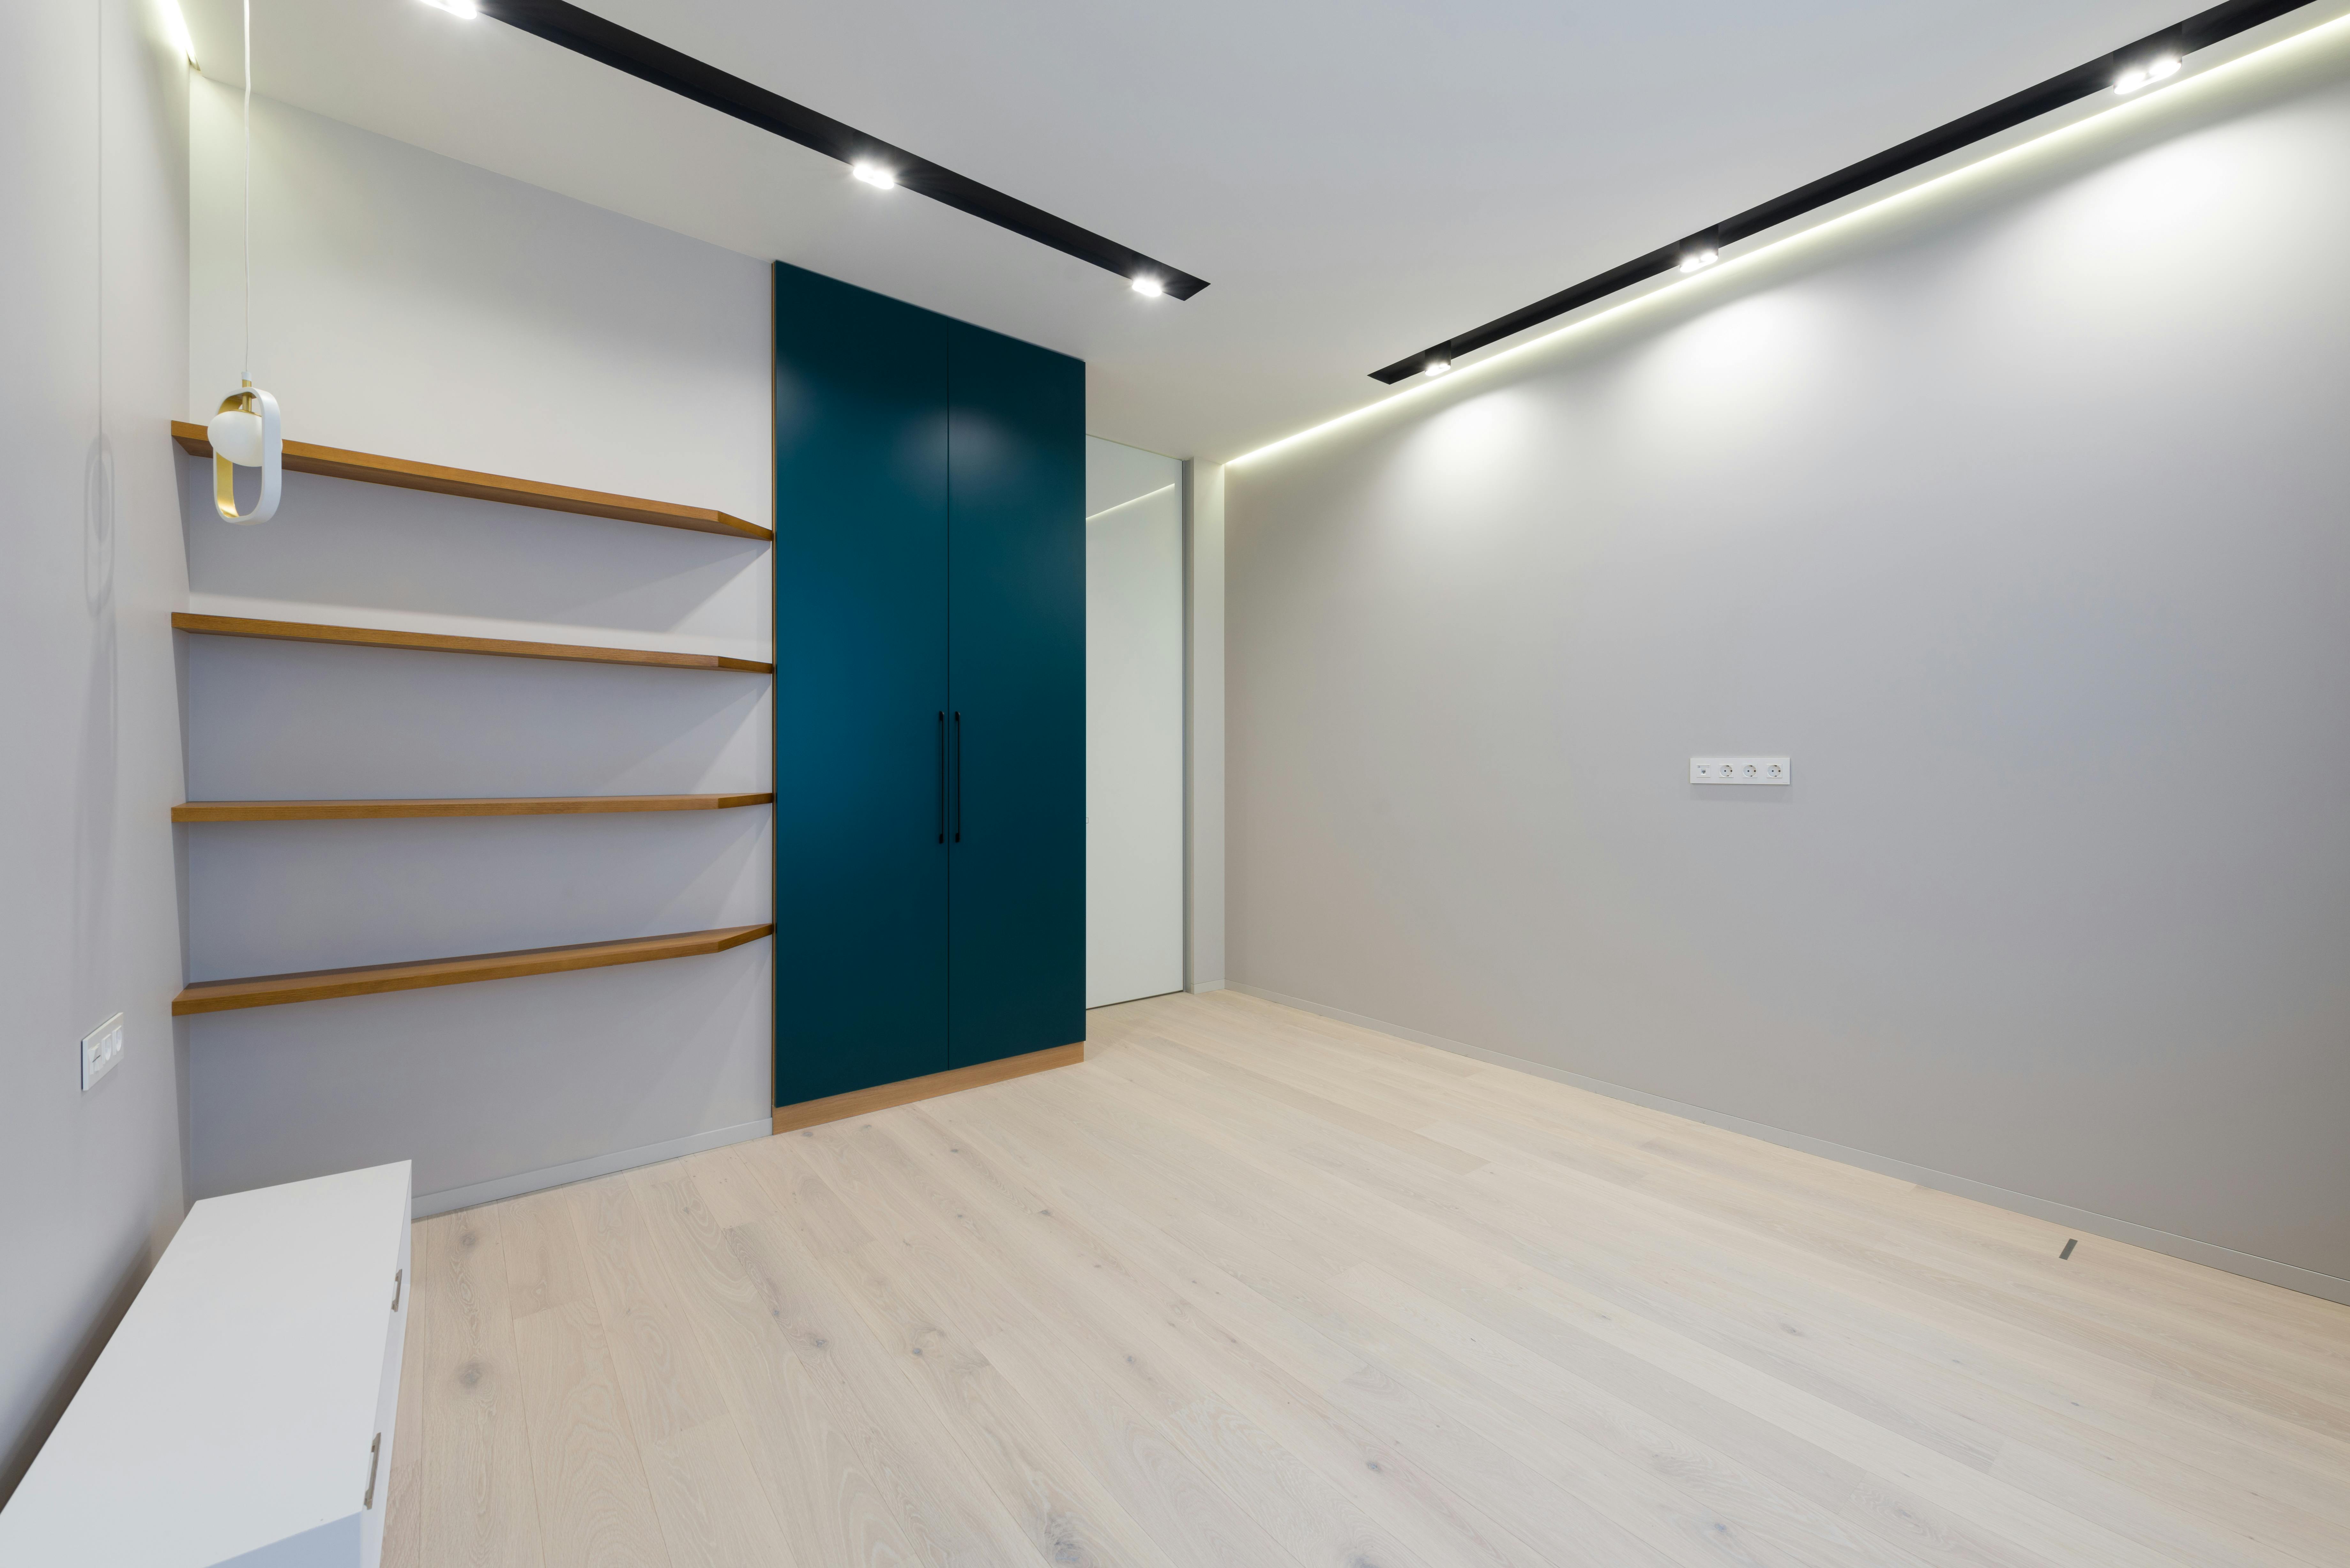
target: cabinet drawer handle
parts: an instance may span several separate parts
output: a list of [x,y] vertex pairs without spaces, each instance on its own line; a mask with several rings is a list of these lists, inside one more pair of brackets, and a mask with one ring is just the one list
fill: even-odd
[[390,1309],[395,1313],[399,1311],[402,1293],[404,1269],[395,1270],[395,1278],[394,1292]]
[[953,841],[960,845],[963,836],[963,789],[962,719],[959,711],[954,713],[954,815]]
[[938,825],[937,842],[941,845],[946,844],[947,802],[947,714],[942,710],[937,713],[938,803]]
[[371,1443],[369,1476],[363,1500],[363,1511],[371,1510],[376,1487],[378,1468],[380,1453],[381,1435],[379,1431]]

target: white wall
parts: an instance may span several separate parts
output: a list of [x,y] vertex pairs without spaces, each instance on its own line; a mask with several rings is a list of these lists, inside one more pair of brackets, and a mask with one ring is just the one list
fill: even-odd
[[[0,421],[6,565],[0,580],[0,734],[5,737],[0,783],[0,1500],[5,1500],[183,1212],[178,1044],[168,1005],[180,982],[179,920],[170,805],[181,796],[180,715],[168,616],[185,592],[173,469],[163,431],[184,385],[184,62],[164,41],[158,7],[140,0],[0,9],[0,52],[13,67],[0,105],[0,207],[9,217],[0,257],[0,340],[8,345]],[[118,1011],[126,1016],[126,1053],[112,1075],[85,1095],[78,1084],[78,1038]]]
[[1184,647],[1181,463],[1177,460],[1097,438],[1087,440],[1087,928],[1086,1006],[1096,1007],[1180,990],[1184,982]]
[[[256,98],[253,379],[279,396],[289,438],[771,517],[770,275],[764,264]],[[194,1196],[410,1158],[425,1210],[758,1131],[770,1110],[770,942],[716,955],[596,971],[199,1017],[189,1027]],[[766,678],[185,638],[191,799],[695,792],[772,787]],[[768,808],[677,815],[192,826],[187,831],[190,976],[217,978],[521,948],[764,921],[773,911]],[[276,521],[240,529],[211,515],[205,464],[188,459],[183,483],[192,607],[203,611],[771,657],[769,552],[738,540],[292,475]],[[203,418],[239,379],[237,96],[206,80],[194,92],[188,406]]]
[[[2143,109],[1748,264],[1727,264],[1597,326],[1230,469],[1230,961],[1233,982],[1531,1064],[2321,1293],[2350,1300],[2350,821],[2340,782],[2350,775],[2350,299],[2340,286],[2350,212],[2350,36],[2162,92]],[[1685,783],[1692,753],[1792,753],[1792,789],[1706,790]]]
[[1186,940],[1185,988],[1196,993],[1223,989],[1226,974],[1226,753],[1225,467],[1192,459],[1184,463],[1185,588],[1187,628],[1185,711],[1186,733]]

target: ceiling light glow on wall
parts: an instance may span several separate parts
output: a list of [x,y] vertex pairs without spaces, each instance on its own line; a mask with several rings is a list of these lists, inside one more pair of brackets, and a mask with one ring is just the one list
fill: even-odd
[[868,161],[858,161],[852,165],[851,173],[857,180],[879,189],[892,189],[898,185],[897,174],[893,171],[880,164]]
[[2128,66],[2116,78],[2114,89],[2117,95],[2128,95],[2154,82],[2167,78],[2179,71],[2181,61],[2176,55],[2163,55],[2143,64]]
[[[1716,250],[1748,241],[1979,144],[2018,130],[2043,115],[2111,92],[2127,95],[2179,73],[2184,57],[2318,4],[2318,0],[2221,0],[2209,9],[1766,201],[1676,243],[1669,243],[1465,331],[1456,331],[1435,348],[1404,356],[1369,374],[1390,387],[1419,374],[1425,353],[1471,354],[1675,271],[1692,272],[1690,247],[1701,244]],[[2338,11],[2340,0],[2323,8]]]
[[1133,291],[1147,297],[1160,297],[1165,293],[1162,280],[1153,275],[1138,275],[1129,281]]
[[1168,493],[1177,487],[1171,483],[1145,493],[1114,504],[1099,512],[1087,516],[1085,521],[1089,523],[1142,503]]
[[[1890,192],[1866,204],[1832,216],[1814,226],[1773,238],[1730,260],[1733,267],[1743,267],[1763,254],[1788,246],[1815,244],[1884,210],[1925,200],[1960,182],[1981,180],[2062,140],[2077,138],[2111,116],[2136,112],[2139,106],[2117,106],[1992,153],[1973,163],[1948,170],[1918,184]],[[1464,368],[1474,376],[1579,336],[1599,323],[1669,297],[1669,290],[1627,296],[1538,336],[1510,344]],[[2301,32],[2269,42],[2199,74],[2193,86],[2215,82],[2350,36],[2350,15],[2340,15]],[[1427,390],[1425,379],[1225,460],[1226,467],[1254,462],[1322,434],[1382,413]],[[1412,358],[1375,375],[1392,385],[1430,369],[1427,362]]]
[[458,17],[467,19],[477,19],[481,14],[476,0],[424,0],[425,4]]
[[184,57],[189,66],[200,67],[194,51],[192,36],[182,8],[177,0],[163,0],[162,16],[172,44]]

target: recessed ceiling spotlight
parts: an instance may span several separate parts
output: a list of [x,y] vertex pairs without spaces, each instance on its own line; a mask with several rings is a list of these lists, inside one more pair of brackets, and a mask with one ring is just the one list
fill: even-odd
[[1133,291],[1148,297],[1159,297],[1164,294],[1163,281],[1154,275],[1138,275],[1131,278],[1130,285]]
[[852,165],[853,178],[879,189],[892,189],[899,183],[895,171],[878,163],[861,161]]
[[1683,248],[1679,269],[1682,274],[1691,274],[1714,265],[1720,260],[1718,250],[1711,245],[1699,245]]
[[467,19],[478,18],[481,13],[476,0],[424,0],[424,3],[455,16]]
[[2114,89],[2117,95],[2126,95],[2177,73],[2181,64],[2179,57],[2173,54],[2165,54],[2145,62],[2126,67],[2116,78]]
[[1425,375],[1431,379],[1447,374],[1452,367],[1450,358],[1431,356],[1426,362],[1423,368]]

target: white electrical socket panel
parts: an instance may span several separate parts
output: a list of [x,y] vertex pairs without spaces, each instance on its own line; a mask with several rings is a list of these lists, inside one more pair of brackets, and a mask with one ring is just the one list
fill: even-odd
[[124,1048],[124,1018],[119,1013],[81,1040],[81,1075],[83,1091],[89,1090],[119,1064]]
[[1791,782],[1791,764],[1788,757],[1691,757],[1690,763],[1690,783],[1703,784],[1783,785]]

